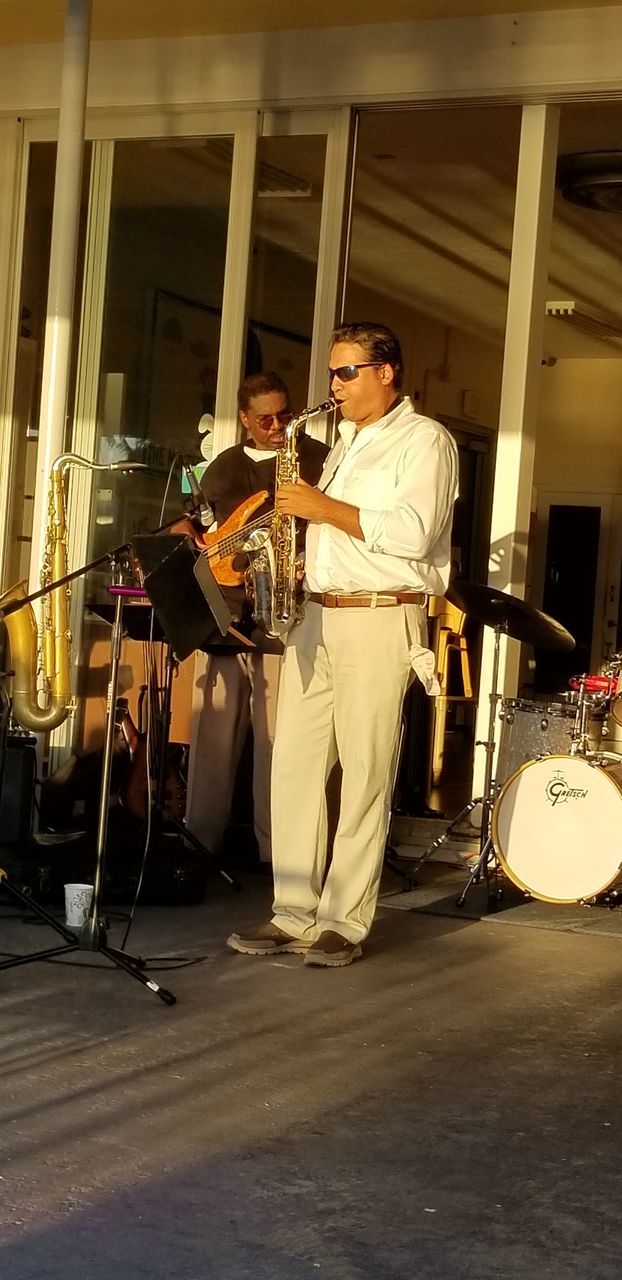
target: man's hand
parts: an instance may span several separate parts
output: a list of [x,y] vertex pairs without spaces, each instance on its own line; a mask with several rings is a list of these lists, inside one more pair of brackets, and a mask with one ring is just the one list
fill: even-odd
[[184,534],[196,540],[197,538],[197,529],[193,524],[189,517],[182,517],[171,526],[170,527],[170,533]]
[[318,522],[326,521],[328,507],[331,501],[323,492],[300,479],[294,484],[285,484],[280,487],[275,496],[275,505],[281,514],[293,516],[303,519]]
[[275,505],[280,514],[297,517],[314,523],[326,523],[341,530],[350,536],[362,541],[364,537],[359,521],[358,508],[350,504],[331,498],[320,490],[301,480],[294,484],[285,484],[280,487],[275,496]]
[[203,527],[196,524],[188,517],[182,517],[169,528],[171,533],[183,534],[191,538],[199,549],[205,549],[208,545],[205,537],[206,531]]

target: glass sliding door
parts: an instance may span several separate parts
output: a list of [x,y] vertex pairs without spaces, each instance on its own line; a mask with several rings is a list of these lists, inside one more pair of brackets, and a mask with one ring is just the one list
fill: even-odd
[[[88,558],[97,557],[110,547],[160,524],[180,508],[179,457],[200,460],[203,430],[211,423],[215,405],[233,148],[232,137],[123,140],[115,143],[110,196],[110,215],[94,455],[99,462],[133,459],[147,464],[149,472],[113,475],[95,474]],[[99,592],[105,585],[105,572],[99,574]]]
[[[402,343],[405,369],[404,385],[420,412],[443,421],[457,440],[460,455],[461,498],[455,514],[452,555],[455,572],[486,579],[490,529],[490,502],[500,403],[521,120],[519,107],[474,107],[463,105],[359,112],[351,216],[350,246],[343,319],[385,322],[396,331]],[[410,760],[407,748],[401,780],[402,807],[409,812],[422,813],[426,805],[456,811],[470,792],[474,738],[472,714],[465,715],[465,689],[456,678],[445,723],[445,761],[441,790],[430,790],[431,762],[422,743],[433,736],[434,705],[414,689],[410,711],[411,735],[416,744]],[[471,670],[476,676],[480,639],[477,627],[470,627],[468,640]]]
[[259,142],[252,262],[250,276],[249,317],[247,335],[246,372],[276,371],[289,386],[294,411],[300,411],[307,403],[316,290],[317,269],[326,151],[326,135],[264,137]]
[[[109,550],[167,521],[181,509],[180,456],[197,463],[236,440],[236,389],[241,376],[260,369],[276,369],[289,384],[295,409],[306,406],[314,341],[318,330],[317,282],[329,211],[333,220],[339,153],[331,142],[350,113],[331,112],[267,115],[262,122],[255,112],[179,117],[171,122],[172,136],[151,136],[149,123],[142,122],[143,136],[132,136],[132,122],[98,123],[93,157],[72,448],[97,462],[138,460],[150,469],[133,473],[77,472],[70,482],[70,562],[72,566],[104,556]],[[94,612],[106,605],[110,573],[107,561],[75,587],[73,617],[81,725],[69,725],[63,740],[89,746],[99,735],[103,705],[101,679],[107,660],[107,636]],[[177,740],[189,740],[187,730],[176,731]],[[128,672],[128,690],[139,682]],[[177,681],[176,705],[184,699]],[[154,129],[167,126],[159,117]]]

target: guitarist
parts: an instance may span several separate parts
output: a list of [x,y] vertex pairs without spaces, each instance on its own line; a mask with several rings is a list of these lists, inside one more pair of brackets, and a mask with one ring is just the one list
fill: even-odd
[[[249,725],[253,727],[253,799],[254,829],[259,851],[260,869],[271,874],[270,793],[270,767],[282,644],[253,625],[250,604],[246,601],[243,586],[220,586],[231,608],[241,619],[240,628],[257,646],[246,650],[229,639],[220,646],[211,646],[196,687],[189,769],[189,798],[186,818],[189,829],[216,855],[221,855],[224,834],[229,818],[237,768]],[[284,429],[292,417],[287,386],[276,373],[261,373],[245,378],[238,390],[238,410],[246,438],[218,455],[204,473],[200,485],[220,527],[243,502],[261,490],[269,493],[265,505],[252,515],[254,519],[273,507],[277,449],[284,443]],[[299,439],[300,476],[311,485],[317,484],[329,448],[315,439],[303,434]]]

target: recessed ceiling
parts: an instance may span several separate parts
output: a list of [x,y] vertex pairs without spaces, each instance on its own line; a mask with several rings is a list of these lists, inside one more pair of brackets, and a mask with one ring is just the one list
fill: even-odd
[[[313,5],[293,4],[288,0],[175,0],[93,0],[92,35],[97,40],[174,37],[364,25],[378,23],[469,17],[556,10],[600,8],[603,0],[441,0],[385,0],[381,8],[376,0],[341,0],[337,6],[333,0],[314,0]],[[0,44],[12,44],[56,42],[62,39],[66,0],[0,0]]]
[[[434,318],[497,345],[503,345],[512,240],[521,108],[465,105],[450,108],[385,110],[362,113],[359,131],[350,278]],[[544,324],[544,355],[552,358],[622,358],[622,212],[604,212],[572,205],[556,192],[549,258],[548,298],[574,301],[574,309],[560,317],[548,316]],[[558,154],[614,149],[622,135],[622,103],[565,104],[560,115]]]
[[[520,107],[458,105],[451,108],[404,108],[363,112],[359,134],[350,278],[400,302],[498,344],[503,344],[513,223]],[[549,298],[571,301],[575,307],[562,317],[548,316],[545,322],[545,354],[556,357],[621,358],[622,345],[611,333],[622,332],[621,270],[622,252],[622,213],[588,209],[570,203],[557,193],[549,262]],[[203,0],[180,0],[176,6],[149,0],[149,34],[172,34],[177,20],[197,22],[196,29],[215,30],[234,10],[237,27],[304,24],[303,6],[287,7],[278,0],[205,5]],[[305,172],[294,138],[290,155],[281,143],[278,166],[305,183],[314,200],[270,200],[269,225],[274,243],[313,262],[316,250],[315,216],[322,180],[321,160]],[[622,102],[566,104],[561,110],[558,154],[619,149],[622,133]],[[0,0],[0,22],[10,16],[14,32],[51,38],[54,21],[62,21],[62,0]],[[146,7],[127,0],[94,0],[95,31],[120,34],[141,34]],[[193,203],[194,181],[188,165],[198,157],[184,155],[181,140],[158,143],[179,150],[179,179],[161,196],[166,203]],[[501,4],[434,0],[435,16],[500,11]],[[432,6],[425,0],[386,0],[384,18],[428,15]],[[339,22],[378,20],[377,3],[341,1]],[[334,7],[317,0],[309,25],[334,20]],[[551,0],[515,7],[513,11],[554,7]],[[596,326],[579,326],[581,316],[596,321]]]
[[[465,106],[362,111],[358,137],[349,282],[498,346],[503,346],[512,241],[521,109],[517,106]],[[622,251],[622,214],[581,208],[556,193],[549,262],[548,299],[572,301],[575,307],[545,320],[544,355],[557,358],[622,358],[622,294],[620,290]],[[220,205],[226,210],[230,163],[230,142],[163,139],[120,145],[133,151],[127,183],[117,171],[116,196],[122,207],[202,207],[220,191]],[[264,184],[265,199],[261,200],[261,234],[274,246],[315,267],[324,152],[323,145],[301,147],[296,137],[262,140],[261,158],[282,176],[277,191]],[[622,135],[622,102],[565,105],[561,110],[559,154],[611,148]],[[157,149],[167,161],[155,169],[149,151]]]

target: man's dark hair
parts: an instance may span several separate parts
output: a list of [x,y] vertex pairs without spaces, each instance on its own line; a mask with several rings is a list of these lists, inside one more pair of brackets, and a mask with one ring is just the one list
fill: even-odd
[[359,323],[344,324],[336,328],[331,335],[331,347],[338,343],[356,343],[360,345],[370,361],[390,364],[393,370],[395,388],[399,389],[402,385],[403,369],[402,355],[399,341],[395,334],[385,325],[368,322],[357,322]]
[[289,390],[282,378],[276,372],[267,372],[252,375],[245,378],[239,386],[237,396],[238,409],[244,413],[249,409],[251,400],[258,396],[274,392],[282,393],[286,398],[286,402],[289,406]]

